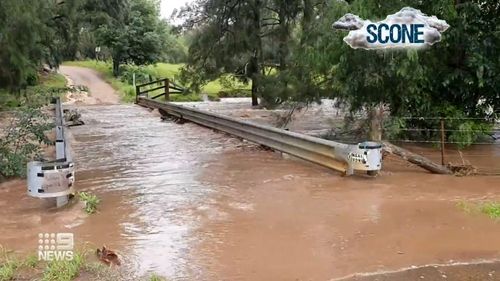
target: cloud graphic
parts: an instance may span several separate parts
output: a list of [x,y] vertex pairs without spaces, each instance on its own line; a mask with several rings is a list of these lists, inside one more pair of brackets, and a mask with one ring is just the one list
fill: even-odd
[[[347,14],[334,23],[332,27],[338,30],[350,30],[349,34],[343,40],[353,48],[374,49],[405,48],[419,48],[435,44],[441,40],[441,33],[446,31],[449,27],[446,21],[438,19],[436,16],[428,16],[417,9],[409,7],[405,7],[398,12],[387,16],[385,20],[373,23],[369,20],[364,20],[353,14]],[[382,23],[391,26],[396,24],[402,26],[409,26],[413,24],[420,24],[424,26],[419,30],[423,32],[423,43],[418,43],[402,42],[394,43],[390,41],[386,43],[381,43],[377,41],[373,43],[368,42],[369,35],[367,28],[370,24],[375,24],[378,28]],[[388,29],[385,34],[388,35]]]
[[349,13],[345,15],[332,25],[333,29],[353,30],[357,30],[362,28],[364,24],[365,21],[363,20],[359,17],[355,15]]

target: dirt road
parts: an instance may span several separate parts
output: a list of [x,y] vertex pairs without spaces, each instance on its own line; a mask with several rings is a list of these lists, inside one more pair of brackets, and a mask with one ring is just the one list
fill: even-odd
[[68,99],[70,102],[74,101],[74,103],[83,104],[118,104],[120,100],[118,93],[109,84],[104,81],[99,73],[94,70],[88,68],[72,66],[61,66],[59,69],[62,74],[68,79],[70,85],[80,85],[88,87],[88,95],[69,94]]

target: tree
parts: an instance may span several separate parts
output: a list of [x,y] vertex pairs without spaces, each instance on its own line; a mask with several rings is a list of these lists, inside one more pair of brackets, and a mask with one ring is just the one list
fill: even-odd
[[113,63],[113,73],[115,76],[119,75],[119,66],[123,63],[133,63],[139,65],[150,64],[159,61],[162,56],[166,38],[165,34],[168,32],[166,22],[159,19],[159,1],[155,0],[108,0],[104,1],[88,0],[85,6],[88,17],[87,21],[95,31],[97,43],[108,48],[110,50]]
[[[301,29],[308,32],[300,34],[300,47],[292,50],[292,63],[289,67],[289,81],[297,81],[297,85],[293,86],[300,94],[293,96],[293,99],[309,102],[324,97],[335,98],[344,103],[353,111],[367,111],[376,122],[372,122],[372,138],[380,138],[381,122],[380,108],[388,108],[392,116],[429,116],[482,117],[488,116],[488,109],[499,109],[499,68],[500,64],[499,41],[500,37],[499,24],[500,5],[495,1],[487,2],[477,0],[469,1],[401,1],[356,0],[347,2],[333,1],[326,4],[319,2],[308,6],[320,5],[321,9],[305,8]],[[443,41],[425,50],[379,51],[353,50],[342,41],[345,33],[331,30],[330,25],[348,11],[364,18],[374,20],[384,18],[406,6],[421,9],[424,13],[444,19],[452,26],[444,35]],[[452,126],[463,126],[463,124],[452,124]],[[306,8],[309,1],[303,1]]]
[[229,73],[242,80],[251,82],[252,94],[252,105],[258,105],[258,97],[265,98],[265,87],[272,84],[267,81],[269,74],[266,70],[275,69],[285,71],[290,54],[289,45],[293,21],[298,17],[300,8],[300,1],[266,0],[199,0],[194,5],[188,6],[179,14],[187,19],[185,26],[196,34],[189,47],[187,65],[183,71],[184,80],[188,81],[194,90],[199,90],[200,85],[219,76]]
[[69,35],[65,28],[75,7],[64,2],[48,1],[6,0],[0,2],[0,55],[0,88],[8,88],[13,91],[17,92],[28,85],[33,85],[37,79],[37,71],[44,63],[52,67],[57,67],[62,60],[64,47]]

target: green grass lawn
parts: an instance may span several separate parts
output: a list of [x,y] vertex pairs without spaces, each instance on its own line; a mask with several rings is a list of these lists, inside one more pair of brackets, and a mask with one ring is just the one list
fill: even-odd
[[[110,62],[94,61],[87,60],[85,61],[69,61],[62,63],[65,65],[85,67],[94,69],[103,75],[103,78],[122,94],[123,101],[133,101],[135,98],[135,90],[131,82],[126,80],[124,77],[113,77],[112,72],[112,67]],[[192,93],[184,95],[171,95],[171,101],[198,101],[202,100],[201,94],[207,94],[210,100],[219,100],[219,92],[223,97],[231,96],[231,92],[236,92],[234,88],[230,89],[226,89],[221,83],[220,79],[217,79],[206,84],[202,89],[202,93],[200,94]],[[131,66],[125,66],[128,68],[139,73],[147,73],[154,79],[169,78],[176,82],[176,77],[183,65],[184,64],[179,64],[157,63],[158,64],[141,67]],[[241,83],[235,82],[232,87],[243,90],[238,92],[237,96],[249,96],[249,85],[245,85]]]

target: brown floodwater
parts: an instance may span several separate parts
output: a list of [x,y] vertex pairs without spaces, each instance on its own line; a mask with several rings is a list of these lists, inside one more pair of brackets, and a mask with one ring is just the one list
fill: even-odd
[[[71,127],[72,145],[77,169],[76,190],[95,192],[102,200],[97,214],[85,215],[78,203],[58,210],[52,209],[47,202],[28,197],[23,180],[0,184],[0,245],[23,254],[36,254],[38,232],[73,232],[78,247],[99,247],[104,244],[121,254],[124,279],[134,280],[151,272],[155,272],[172,280],[332,280],[355,277],[355,273],[363,273],[366,280],[415,280],[411,278],[376,279],[371,273],[397,272],[402,269],[427,266],[500,260],[500,223],[480,213],[466,213],[456,205],[463,201],[480,202],[500,199],[500,176],[457,177],[433,175],[393,158],[386,159],[383,172],[376,178],[363,176],[341,177],[338,173],[270,151],[218,132],[189,123],[182,124],[160,120],[158,113],[133,105],[80,106],[85,126]],[[499,163],[500,157],[496,146],[487,151],[472,149],[467,153],[489,153],[484,165]],[[484,265],[491,280],[500,280],[498,263],[493,268]],[[468,266],[457,269],[462,275],[477,270]]]

